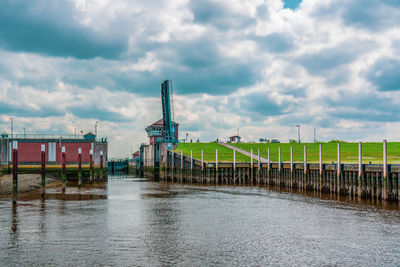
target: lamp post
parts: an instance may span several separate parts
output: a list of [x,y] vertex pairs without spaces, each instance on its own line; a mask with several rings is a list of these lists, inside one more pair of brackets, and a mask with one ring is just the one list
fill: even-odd
[[97,133],[98,121],[96,121],[95,124],[95,133],[97,139]]
[[11,139],[13,139],[13,117],[8,118],[10,119],[11,129]]
[[298,129],[298,136],[299,150],[299,162],[301,162],[301,145],[300,130],[300,125],[296,125],[296,126]]

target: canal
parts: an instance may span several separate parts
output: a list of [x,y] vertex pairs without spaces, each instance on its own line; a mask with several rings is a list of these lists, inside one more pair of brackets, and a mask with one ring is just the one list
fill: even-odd
[[49,188],[48,197],[44,202],[29,194],[22,196],[18,205],[13,208],[9,199],[0,199],[0,266],[69,265],[154,266],[177,265],[191,266],[228,265],[248,266],[261,265],[335,265],[400,266],[400,212],[397,205],[384,206],[380,204],[327,199],[254,187],[204,186],[154,182],[125,175],[110,176],[107,183],[82,188],[69,187],[66,196],[62,196],[59,188]]

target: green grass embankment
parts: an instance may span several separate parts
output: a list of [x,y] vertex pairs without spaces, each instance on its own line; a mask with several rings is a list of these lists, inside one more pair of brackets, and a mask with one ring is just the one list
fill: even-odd
[[[210,143],[180,143],[174,152],[181,153],[182,150],[184,155],[189,156],[191,151],[193,152],[193,158],[201,160],[201,151],[203,148],[204,157],[204,161],[209,162],[215,162],[216,158],[215,153],[216,155],[216,149],[218,149],[218,162],[233,162],[233,150],[232,150],[214,142]],[[236,162],[250,162],[250,159],[251,158],[239,153],[236,153]]]
[[[258,149],[260,149],[261,156],[267,158],[267,149],[270,148],[271,160],[274,161],[278,161],[278,148],[281,147],[281,155],[282,161],[290,161],[290,147],[293,146],[293,160],[299,162],[299,143],[255,143],[251,144],[247,143],[232,144],[231,145],[247,151],[253,150],[256,155]],[[379,142],[371,143],[362,143],[362,149],[363,163],[366,164],[370,162],[373,163],[383,163],[383,144]],[[358,163],[358,143],[341,142],[341,163]],[[319,143],[301,143],[300,157],[302,162],[304,155],[304,146],[307,145],[307,162],[319,162]],[[322,158],[324,163],[337,162],[337,143],[321,143],[322,147]],[[400,142],[387,142],[388,163],[396,164],[400,163]]]

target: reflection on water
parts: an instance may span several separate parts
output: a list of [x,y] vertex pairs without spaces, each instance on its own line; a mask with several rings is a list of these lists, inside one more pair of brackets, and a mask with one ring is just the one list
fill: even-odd
[[12,206],[9,199],[0,199],[0,261],[2,266],[31,265],[123,265],[153,266],[166,265],[333,265],[385,265],[400,266],[400,214],[398,205],[348,199],[333,199],[334,196],[298,194],[271,188],[185,185],[150,181],[119,174],[109,177],[108,183],[88,185],[81,189],[70,183],[66,196],[62,195],[59,188],[48,189],[48,197],[43,201],[33,193],[24,195],[17,206]]

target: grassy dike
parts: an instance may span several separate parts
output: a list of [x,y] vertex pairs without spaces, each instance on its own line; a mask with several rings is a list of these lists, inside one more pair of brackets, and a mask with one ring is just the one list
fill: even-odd
[[[252,150],[255,155],[259,148],[262,157],[267,158],[267,151],[270,147],[271,161],[278,161],[278,149],[281,148],[281,153],[282,161],[290,162],[290,147],[293,146],[293,158],[295,162],[299,162],[299,144],[295,143],[240,143],[231,145],[249,152]],[[193,150],[193,157],[197,159],[201,159],[201,149],[204,149],[204,161],[215,162],[215,149],[218,149],[219,161],[226,162],[233,162],[233,151],[214,142],[212,143],[181,143],[176,150],[179,154],[181,150],[185,155],[190,156],[190,150]],[[307,146],[307,162],[314,163],[319,162],[319,144],[322,146],[322,157],[324,163],[337,162],[337,143],[300,143],[300,161],[303,161],[304,153],[304,146]],[[369,162],[377,164],[383,162],[383,144],[380,142],[363,143],[362,149],[363,163],[368,164]],[[358,163],[358,143],[341,142],[341,163]],[[400,142],[387,142],[388,156],[388,164],[400,164]],[[250,158],[239,153],[235,153],[237,162],[249,162]]]
[[[203,148],[204,157],[204,161],[209,162],[216,162],[216,149],[218,149],[218,162],[233,162],[233,150],[225,147],[215,142],[209,143],[180,143],[174,152],[179,153],[183,152],[184,155],[189,156],[192,150],[194,158],[201,160],[201,151]],[[250,162],[250,157],[248,157],[239,153],[236,153],[236,162]]]

